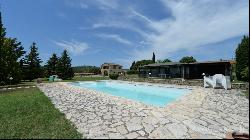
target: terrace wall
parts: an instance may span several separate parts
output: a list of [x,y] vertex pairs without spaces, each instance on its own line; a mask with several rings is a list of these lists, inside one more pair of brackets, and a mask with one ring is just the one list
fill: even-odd
[[[181,85],[194,86],[198,86],[203,87],[203,79],[195,79],[189,80],[185,79],[185,81],[181,81],[183,80],[178,78],[172,79],[163,79],[147,78],[133,78],[131,79],[126,79],[128,80],[132,80],[138,82],[145,82],[154,83],[171,84]],[[232,89],[249,90],[249,83],[232,83]]]

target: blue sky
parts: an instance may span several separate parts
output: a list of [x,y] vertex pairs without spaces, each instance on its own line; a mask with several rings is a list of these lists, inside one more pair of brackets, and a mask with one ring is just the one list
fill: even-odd
[[94,65],[99,66],[105,62],[110,62],[122,64],[124,68],[128,68],[134,60],[151,59],[154,51],[156,55],[156,59],[162,59],[169,58],[176,62],[184,56],[193,56],[199,61],[226,59],[232,59],[235,50],[243,35],[249,35],[249,0],[154,0],[55,0],[1,0],[1,4],[2,18],[4,25],[7,29],[7,35],[10,37],[16,37],[23,45],[26,51],[34,40],[37,44],[41,57],[45,63],[53,52],[60,55],[64,48],[70,52],[73,66],[82,65]]

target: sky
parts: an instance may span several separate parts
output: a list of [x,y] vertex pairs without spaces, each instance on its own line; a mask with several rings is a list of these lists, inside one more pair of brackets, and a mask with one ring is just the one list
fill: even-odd
[[3,23],[7,32],[7,36],[15,38],[22,42],[23,46],[27,52],[32,42],[36,42],[39,49],[40,56],[44,65],[51,55],[55,52],[59,57],[63,50],[67,49],[71,57],[73,66],[88,65],[100,66],[103,62],[109,62],[121,64],[126,68],[129,68],[132,62],[144,59],[151,59],[153,51],[156,56],[156,60],[169,58],[173,61],[178,61],[184,56],[193,56],[199,61],[210,61],[224,59],[224,60],[231,59],[235,56],[235,50],[244,35],[249,35],[249,0],[139,0],[35,0],[0,0]]

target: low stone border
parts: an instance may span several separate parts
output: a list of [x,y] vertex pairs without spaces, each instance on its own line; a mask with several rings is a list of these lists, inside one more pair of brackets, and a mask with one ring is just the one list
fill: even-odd
[[30,88],[35,87],[37,86],[20,86],[18,87],[14,87],[4,88],[0,89],[0,91],[7,91],[12,90],[26,88]]
[[[203,81],[202,79],[192,80],[187,79],[184,81],[183,81],[180,79],[160,79],[144,78],[134,78],[130,79],[123,79],[126,81],[131,81],[142,82],[157,83],[168,84],[175,85],[179,85],[196,86],[203,87]],[[232,89],[247,90],[249,90],[249,83],[232,83]]]
[[245,90],[249,90],[249,83],[232,83],[232,89],[238,89]]

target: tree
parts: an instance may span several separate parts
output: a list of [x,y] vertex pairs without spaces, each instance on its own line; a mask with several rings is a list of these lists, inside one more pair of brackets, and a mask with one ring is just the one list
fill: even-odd
[[46,77],[49,77],[51,75],[56,75],[57,74],[57,70],[56,72],[58,63],[58,58],[56,54],[54,52],[49,60],[48,60],[46,65],[45,66],[45,70],[46,68],[45,73]]
[[1,10],[0,13],[0,57],[1,55],[0,60],[0,83],[1,81],[0,85],[3,85],[5,82],[5,75],[4,71],[5,73],[4,67],[5,69],[4,64],[5,66],[4,56],[5,56],[4,52],[4,48],[3,43],[4,45],[4,39],[6,34],[5,29],[2,23]]
[[240,44],[239,44],[237,49],[236,50],[236,76],[238,80],[247,81],[249,79],[248,74],[245,73],[248,72],[249,64],[249,38],[248,36],[244,36],[243,39],[242,39]]
[[26,64],[26,68],[24,69],[25,71],[25,79],[30,80],[30,81],[40,77],[42,76],[42,71],[40,63],[42,62],[40,58],[39,59],[38,47],[37,49],[36,44],[37,43],[33,42],[30,48],[30,52],[29,54],[25,56],[24,63]]
[[196,59],[191,56],[186,56],[184,57],[178,62],[183,63],[192,63],[197,62]]
[[152,60],[154,64],[155,62],[155,55],[153,51],[153,53]]
[[101,71],[100,67],[92,66],[77,66],[75,67],[71,67],[73,68],[73,72],[76,73],[89,73],[100,74],[101,72]]
[[244,71],[241,72],[241,74],[243,80],[248,82],[249,80],[249,67],[245,67],[246,68],[242,70]]
[[9,78],[11,77],[13,78],[12,83],[13,84],[20,82],[22,78],[22,76],[20,64],[18,61],[18,59],[26,52],[24,52],[20,42],[17,41],[17,39],[5,38],[3,44],[2,49],[1,47],[2,53],[1,58],[3,59],[2,62],[4,62],[2,66],[1,67],[1,82],[7,84],[10,82]]
[[[9,38],[5,37],[6,34],[5,29],[3,26],[1,18],[1,11],[0,13],[0,57],[0,85],[2,85],[9,84],[10,82],[14,84],[20,82],[22,77],[21,74],[21,69],[18,60],[25,52],[23,51],[23,47],[21,46],[21,42],[18,42],[16,38]],[[10,81],[10,77],[14,78]]]
[[157,63],[162,63],[173,62],[169,59],[166,59],[162,60],[157,60]]
[[3,46],[4,39],[6,34],[6,30],[5,32],[6,29],[4,27],[2,22],[1,11],[0,12],[0,47]]
[[58,76],[64,80],[67,79],[72,79],[74,75],[73,68],[72,70],[71,64],[71,60],[68,54],[67,50],[64,50],[61,57],[60,58],[58,64],[57,71]]
[[140,60],[142,61],[137,61],[134,66],[134,70],[137,70],[138,72],[139,67],[142,66],[154,63],[152,60]]
[[131,65],[130,70],[135,70],[135,61],[133,61],[133,63]]

